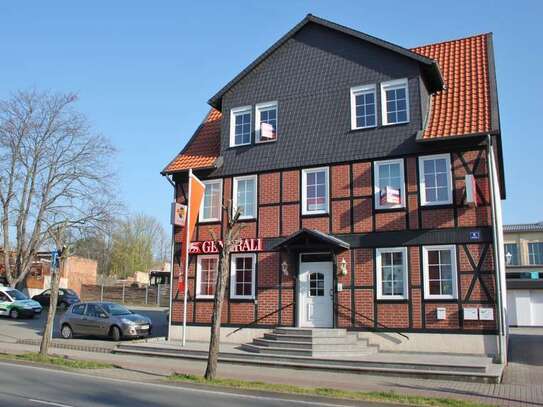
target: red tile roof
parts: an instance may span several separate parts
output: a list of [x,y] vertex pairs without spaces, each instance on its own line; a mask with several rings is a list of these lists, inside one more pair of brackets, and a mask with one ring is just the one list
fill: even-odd
[[[425,141],[449,137],[491,133],[491,112],[489,60],[488,41],[490,34],[482,34],[476,36],[413,48],[412,51],[437,61],[447,88],[431,96],[431,110],[428,122],[420,138]],[[164,169],[163,173],[169,173],[192,169],[212,167],[220,152],[220,128],[221,112],[212,108],[182,152]]]
[[211,168],[219,155],[220,151],[220,122],[223,115],[217,110],[212,108],[208,113],[204,120],[184,149],[178,154],[174,160],[169,163],[163,171],[163,173],[168,173],[177,172],[190,169],[205,168]]
[[422,134],[422,139],[431,139],[454,136],[487,133],[491,133],[490,102],[490,93],[488,47],[488,38],[490,34],[482,34],[476,36],[413,48],[412,51],[436,60],[440,67],[445,83],[446,89],[438,92],[432,96],[431,105],[431,111],[427,125]]

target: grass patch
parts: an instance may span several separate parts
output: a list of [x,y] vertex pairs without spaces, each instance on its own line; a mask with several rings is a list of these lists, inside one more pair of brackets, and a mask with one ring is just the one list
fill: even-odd
[[246,381],[234,379],[217,379],[209,381],[202,377],[188,374],[175,374],[168,377],[168,380],[181,382],[219,386],[236,389],[266,391],[291,394],[328,397],[330,398],[381,402],[416,406],[461,407],[487,407],[488,405],[457,399],[404,395],[392,391],[388,392],[361,392],[319,387],[313,388],[296,386],[285,384],[274,384],[257,381]]
[[43,356],[38,353],[26,353],[15,355],[7,354],[3,354],[0,356],[4,359],[17,360],[57,366],[66,368],[79,369],[95,369],[112,368],[113,364],[85,360],[71,359],[59,356]]

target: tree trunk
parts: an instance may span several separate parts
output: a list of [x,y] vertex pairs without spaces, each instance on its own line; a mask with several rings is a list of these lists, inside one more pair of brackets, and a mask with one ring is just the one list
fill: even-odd
[[56,271],[53,263],[51,269],[51,288],[50,301],[47,319],[40,347],[40,355],[46,356],[48,353],[49,347],[52,340],[52,336],[54,328],[54,320],[57,306],[59,290],[59,286],[61,275],[61,270],[63,269],[64,263],[63,259],[60,259],[60,265]]
[[216,375],[218,360],[218,356],[220,348],[220,334],[221,324],[222,308],[224,300],[225,290],[229,267],[229,252],[223,252],[220,256],[220,261],[218,271],[216,289],[212,318],[211,332],[208,357],[208,361],[205,376],[206,380],[211,380],[215,379]]

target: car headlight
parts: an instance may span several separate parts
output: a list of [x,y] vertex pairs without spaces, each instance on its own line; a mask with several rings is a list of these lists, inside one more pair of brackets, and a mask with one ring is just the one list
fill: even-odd
[[135,322],[131,320],[126,318],[122,318],[121,321],[123,323],[129,325],[135,325]]

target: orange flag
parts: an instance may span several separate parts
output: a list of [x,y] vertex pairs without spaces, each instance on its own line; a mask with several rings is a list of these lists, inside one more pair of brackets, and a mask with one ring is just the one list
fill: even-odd
[[[187,218],[185,224],[185,228],[182,239],[182,245],[181,262],[184,272],[184,277],[188,271],[188,264],[187,260],[190,243],[194,234],[195,228],[201,204],[205,191],[205,186],[196,176],[192,174],[192,170],[189,171],[188,194],[188,209]],[[180,283],[178,289],[183,292],[186,282],[186,279],[180,279],[179,283],[183,282],[183,288]]]
[[[184,292],[183,319],[182,343],[185,347],[186,337],[187,299],[188,264],[188,253],[191,241],[194,231],[200,207],[205,191],[205,186],[197,177],[193,175],[192,170],[189,170],[188,205],[188,210],[187,219],[185,225],[184,235],[182,247],[182,264],[184,268],[183,283],[183,288],[180,283],[178,289]],[[182,281],[180,277],[178,281]]]

